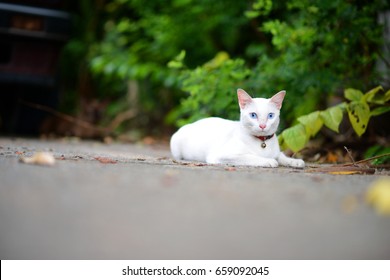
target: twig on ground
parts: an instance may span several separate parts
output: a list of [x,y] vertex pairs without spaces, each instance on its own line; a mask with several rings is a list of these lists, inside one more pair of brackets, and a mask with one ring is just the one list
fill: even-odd
[[385,153],[387,154],[384,154],[376,156],[362,160],[352,163],[344,164],[341,166],[345,166],[358,165],[364,163],[369,162],[373,160],[378,159],[384,157],[390,157],[390,153]]
[[352,154],[349,149],[345,146],[344,147],[344,148],[346,151],[348,155],[351,160],[353,165],[356,166],[355,160],[353,159]]

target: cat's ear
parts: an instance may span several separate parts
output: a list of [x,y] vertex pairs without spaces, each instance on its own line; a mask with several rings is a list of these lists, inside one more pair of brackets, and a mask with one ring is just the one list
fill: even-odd
[[243,109],[249,104],[252,102],[252,99],[250,95],[242,89],[238,89],[237,92],[238,99],[240,108]]
[[281,91],[276,94],[271,98],[270,102],[274,103],[278,110],[280,110],[282,106],[282,103],[284,99],[286,93],[283,89],[283,91]]

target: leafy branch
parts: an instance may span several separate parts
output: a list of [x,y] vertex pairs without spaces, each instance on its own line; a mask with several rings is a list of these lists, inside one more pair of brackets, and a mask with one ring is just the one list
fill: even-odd
[[381,85],[363,94],[360,90],[349,88],[344,91],[344,96],[348,101],[339,104],[322,111],[316,111],[298,118],[298,124],[284,130],[279,137],[279,141],[281,144],[295,152],[302,150],[306,145],[308,141],[318,133],[324,125],[335,132],[339,133],[339,126],[343,119],[344,113],[347,113],[352,127],[359,137],[364,134],[366,130],[371,117],[378,116],[390,111],[390,89],[386,93]]

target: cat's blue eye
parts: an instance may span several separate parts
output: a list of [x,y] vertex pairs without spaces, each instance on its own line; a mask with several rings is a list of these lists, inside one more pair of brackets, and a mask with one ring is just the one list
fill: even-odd
[[268,119],[273,119],[274,117],[274,113],[269,113],[268,115]]
[[257,114],[253,112],[249,114],[250,116],[250,118],[255,119],[257,118]]

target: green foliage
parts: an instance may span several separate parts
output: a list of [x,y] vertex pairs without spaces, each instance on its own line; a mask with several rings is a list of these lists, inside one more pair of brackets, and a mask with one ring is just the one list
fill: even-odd
[[360,136],[365,132],[370,116],[370,109],[367,103],[366,102],[356,101],[352,101],[347,108],[349,119],[353,128],[357,134],[359,136]]
[[350,88],[344,91],[344,96],[349,102],[339,104],[322,111],[318,111],[299,117],[296,125],[284,130],[279,137],[279,141],[286,147],[291,149],[292,151],[297,152],[304,148],[310,138],[315,136],[324,125],[335,132],[339,132],[339,126],[343,118],[344,111],[348,112],[349,120],[354,130],[359,137],[366,131],[370,118],[390,111],[390,90],[385,92],[380,85],[364,94],[358,90]]
[[[138,125],[155,127],[163,125],[164,116],[170,109],[175,108],[179,102],[178,87],[182,82],[178,80],[178,76],[184,77],[188,74],[178,74],[178,69],[183,68],[184,64],[190,67],[196,67],[203,64],[221,50],[225,50],[234,53],[238,47],[237,43],[241,35],[240,28],[249,21],[243,14],[247,6],[246,1],[224,0],[170,0],[166,1],[154,0],[147,1],[137,0],[107,0],[106,12],[108,19],[104,25],[104,35],[102,39],[91,46],[89,53],[90,68],[94,75],[99,79],[100,87],[108,88],[106,95],[110,95],[115,102],[122,103],[126,92],[126,85],[128,80],[137,82],[139,91],[138,108],[140,121]],[[220,75],[226,75],[228,72],[221,70]],[[211,78],[203,83],[212,82]],[[205,87],[211,89],[212,84]]]
[[282,127],[291,124],[297,117],[307,115],[299,120],[309,138],[313,137],[323,125],[337,132],[344,112],[348,112],[353,126],[358,133],[364,132],[363,125],[368,125],[366,102],[369,106],[370,117],[380,115],[387,111],[380,97],[374,92],[365,95],[365,103],[359,98],[360,92],[347,93],[348,105],[323,110],[330,95],[341,95],[344,88],[359,88],[365,91],[377,84],[383,84],[380,74],[375,71],[376,61],[385,57],[381,54],[383,25],[378,24],[378,13],[389,8],[387,1],[377,0],[365,2],[355,1],[289,0],[285,1],[267,0],[165,0],[113,0],[99,1],[97,9],[95,1],[83,0],[71,5],[79,6],[80,13],[77,17],[76,29],[80,34],[68,44],[64,61],[69,75],[78,75],[71,72],[76,60],[88,66],[80,69],[81,74],[90,70],[93,74],[94,89],[100,98],[108,98],[112,102],[107,113],[114,115],[126,110],[125,103],[129,80],[137,84],[139,97],[136,103],[140,127],[157,127],[167,123],[179,126],[202,117],[213,115],[234,119],[238,117],[238,109],[235,92],[237,88],[244,88],[257,96],[268,97],[282,89],[287,90]]
[[303,124],[306,129],[305,131],[308,136],[311,137],[317,134],[317,133],[321,128],[324,122],[323,118],[320,118],[320,113],[321,112],[317,111],[310,114],[303,116],[302,116],[297,120],[302,124]]
[[288,113],[288,118],[293,119],[299,116],[320,109],[317,104],[323,104],[330,93],[338,93],[342,88],[351,87],[366,89],[378,82],[378,76],[373,67],[378,56],[382,27],[377,24],[377,14],[385,5],[383,1],[374,1],[363,5],[353,1],[292,0],[283,2],[273,1],[272,10],[265,14],[259,14],[259,19],[263,22],[260,27],[260,31],[271,36],[271,44],[259,55],[257,64],[254,70],[257,74],[251,76],[253,89],[260,93],[264,92],[269,93],[282,89],[287,89],[289,101],[284,107]]
[[[244,80],[240,81],[240,87],[257,93],[257,96],[268,96],[279,90],[285,89],[288,93],[284,107],[286,122],[290,123],[298,117],[323,108],[329,95],[338,95],[343,88],[353,87],[366,89],[379,82],[380,76],[373,68],[377,59],[381,56],[379,47],[382,41],[382,27],[377,22],[377,13],[386,7],[383,1],[373,1],[364,5],[351,1],[338,0],[330,2],[319,0],[295,0],[283,1],[257,0],[252,2],[251,7],[245,14],[253,23],[258,25],[257,34],[250,40],[245,42],[247,50],[249,75]],[[334,109],[328,117],[328,112],[322,113],[326,125],[337,132],[339,120],[342,116],[340,109]],[[364,115],[363,111],[367,112],[367,107],[359,102],[347,108]],[[354,127],[362,127],[368,119],[361,119],[358,123],[354,121]],[[356,92],[350,92],[347,97],[359,99]],[[203,110],[200,103],[195,106],[197,110]],[[208,104],[209,112],[217,111],[209,107],[214,104]],[[229,77],[219,77],[222,81]],[[379,115],[382,111],[373,111]],[[231,118],[236,116],[227,114]],[[197,67],[194,71],[200,71]],[[212,95],[216,94],[208,91]]]
[[[383,155],[390,154],[390,147],[384,147],[380,145],[374,145],[367,150],[364,155],[365,158],[371,158],[377,156]],[[390,156],[384,156],[373,160],[371,163],[375,165],[383,164],[387,164],[390,163]]]
[[341,106],[335,106],[328,109],[320,112],[320,117],[324,123],[326,127],[338,133],[339,131],[339,124],[341,123],[343,116],[343,112],[342,108],[344,108],[344,104],[339,105]]
[[301,124],[298,124],[294,126],[286,129],[285,129],[279,138],[279,141],[283,143],[292,150],[294,151],[298,151],[304,148],[308,139],[308,137],[306,133],[307,127]]
[[[180,107],[176,110],[172,111],[167,120],[171,122],[177,121],[176,125],[180,126],[192,122],[201,118],[212,116],[227,117],[231,117],[238,118],[239,112],[235,90],[246,77],[250,74],[250,70],[245,67],[244,61],[239,59],[231,60],[226,52],[220,52],[212,60],[193,70],[183,70],[178,78],[182,81],[181,87],[184,91],[189,93],[186,99],[183,99]],[[176,67],[181,64],[180,55],[176,59],[168,64],[172,67]]]
[[239,36],[238,27],[248,20],[241,16],[246,3],[239,4],[234,1],[210,0],[193,1],[189,0],[170,0],[163,3],[159,1],[123,0],[112,0],[107,6],[108,13],[112,19],[105,23],[105,38],[91,49],[91,66],[94,73],[111,76],[111,78],[139,80],[147,79],[155,83],[160,83],[167,87],[171,87],[175,84],[175,80],[171,75],[170,69],[166,67],[168,62],[183,49],[188,54],[186,63],[191,66],[197,66],[215,54],[221,46],[234,51],[234,40]]
[[245,12],[245,16],[249,18],[254,18],[258,17],[262,15],[267,15],[271,12],[272,8],[272,0],[257,0],[253,2],[252,6],[252,10],[247,11]]

